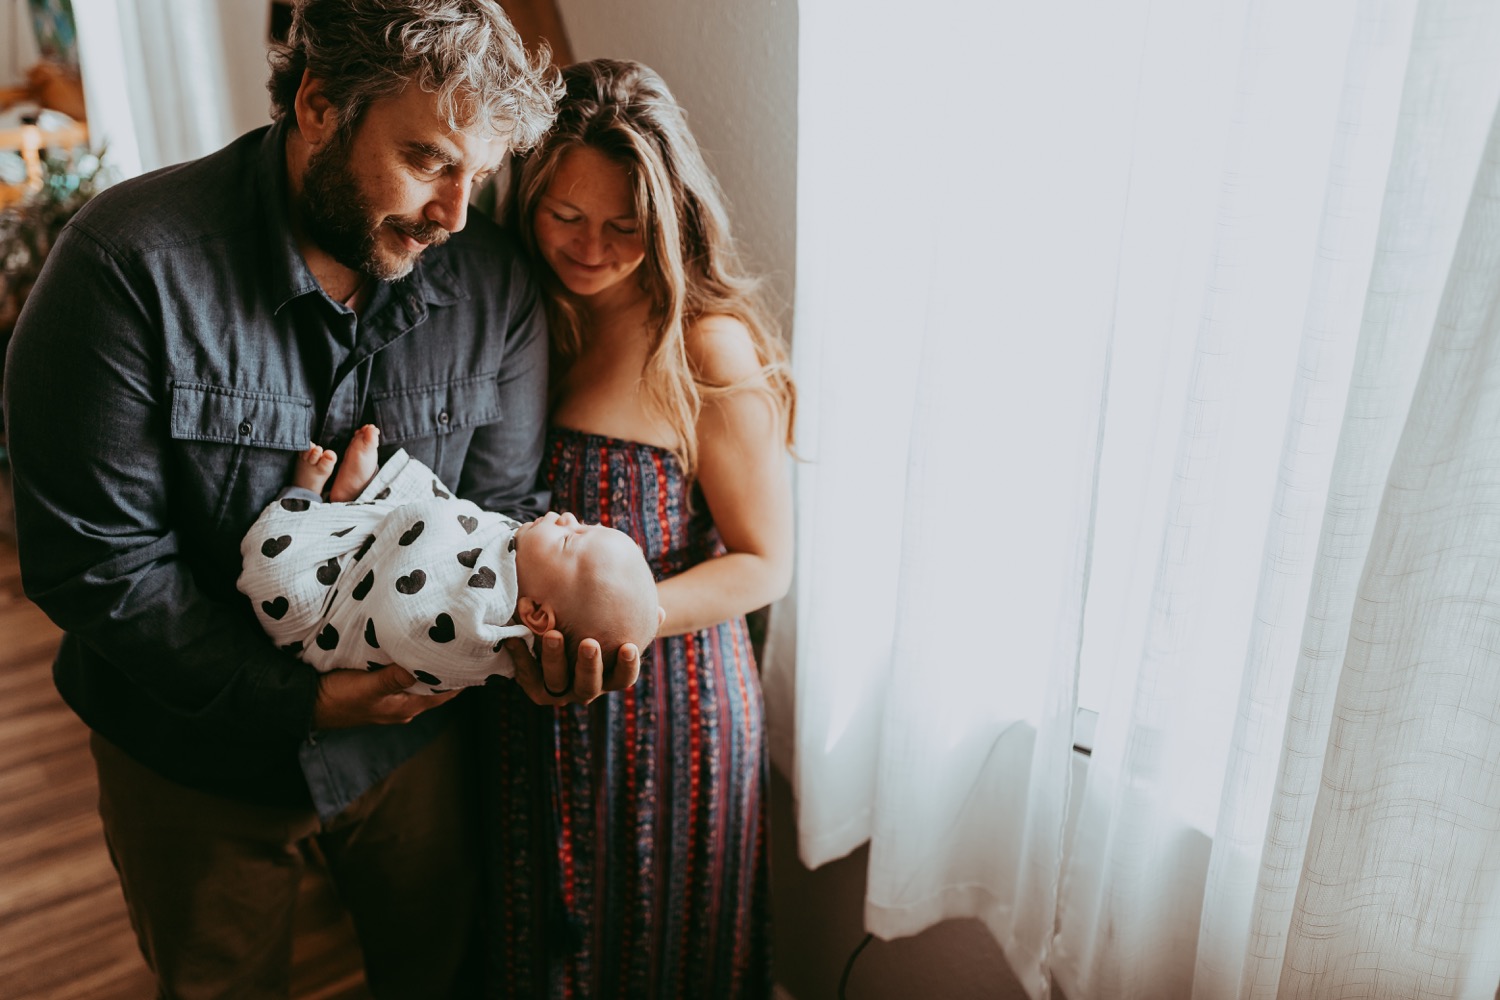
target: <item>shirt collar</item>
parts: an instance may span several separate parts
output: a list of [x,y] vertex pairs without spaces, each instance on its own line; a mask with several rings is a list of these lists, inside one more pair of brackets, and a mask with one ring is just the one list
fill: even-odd
[[[267,259],[277,313],[294,299],[307,294],[325,294],[308,267],[291,229],[285,147],[289,119],[285,117],[267,130],[261,141],[258,171],[262,196],[262,218],[266,219]],[[392,286],[406,298],[413,298],[435,305],[446,305],[469,298],[447,260],[449,246],[428,248],[408,276]]]

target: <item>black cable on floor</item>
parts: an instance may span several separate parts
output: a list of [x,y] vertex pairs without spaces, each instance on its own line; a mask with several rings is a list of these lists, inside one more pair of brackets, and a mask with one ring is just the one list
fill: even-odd
[[846,987],[855,961],[861,952],[873,939],[873,934],[867,933],[859,945],[854,948],[847,961],[838,986],[838,1000],[846,1000]]

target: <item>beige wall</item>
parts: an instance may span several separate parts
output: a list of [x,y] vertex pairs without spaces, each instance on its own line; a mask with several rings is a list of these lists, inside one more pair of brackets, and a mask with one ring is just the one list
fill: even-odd
[[224,55],[226,72],[231,83],[227,95],[233,126],[229,131],[229,136],[236,136],[270,122],[269,95],[266,89],[269,67],[266,58],[269,41],[269,0],[232,0],[218,6],[219,25],[224,37]]

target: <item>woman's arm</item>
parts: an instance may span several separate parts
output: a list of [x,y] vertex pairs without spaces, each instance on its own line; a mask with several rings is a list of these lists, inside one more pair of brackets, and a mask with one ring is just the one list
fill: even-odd
[[791,487],[784,418],[759,373],[761,368],[749,330],[739,320],[725,316],[703,317],[688,334],[688,356],[702,378],[711,384],[746,383],[734,390],[706,400],[698,423],[698,483],[728,552],[659,583],[659,599],[667,614],[659,634],[665,636],[694,631],[770,604],[788,592],[792,571],[793,528]]

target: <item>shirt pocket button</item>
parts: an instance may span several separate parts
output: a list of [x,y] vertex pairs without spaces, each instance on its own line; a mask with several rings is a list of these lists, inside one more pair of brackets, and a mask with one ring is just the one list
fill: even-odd
[[443,425],[447,425],[450,419],[449,414],[446,410],[440,412],[438,415],[438,422]]
[[248,437],[253,432],[253,425],[251,421],[247,420],[242,420],[238,427],[239,435]]

